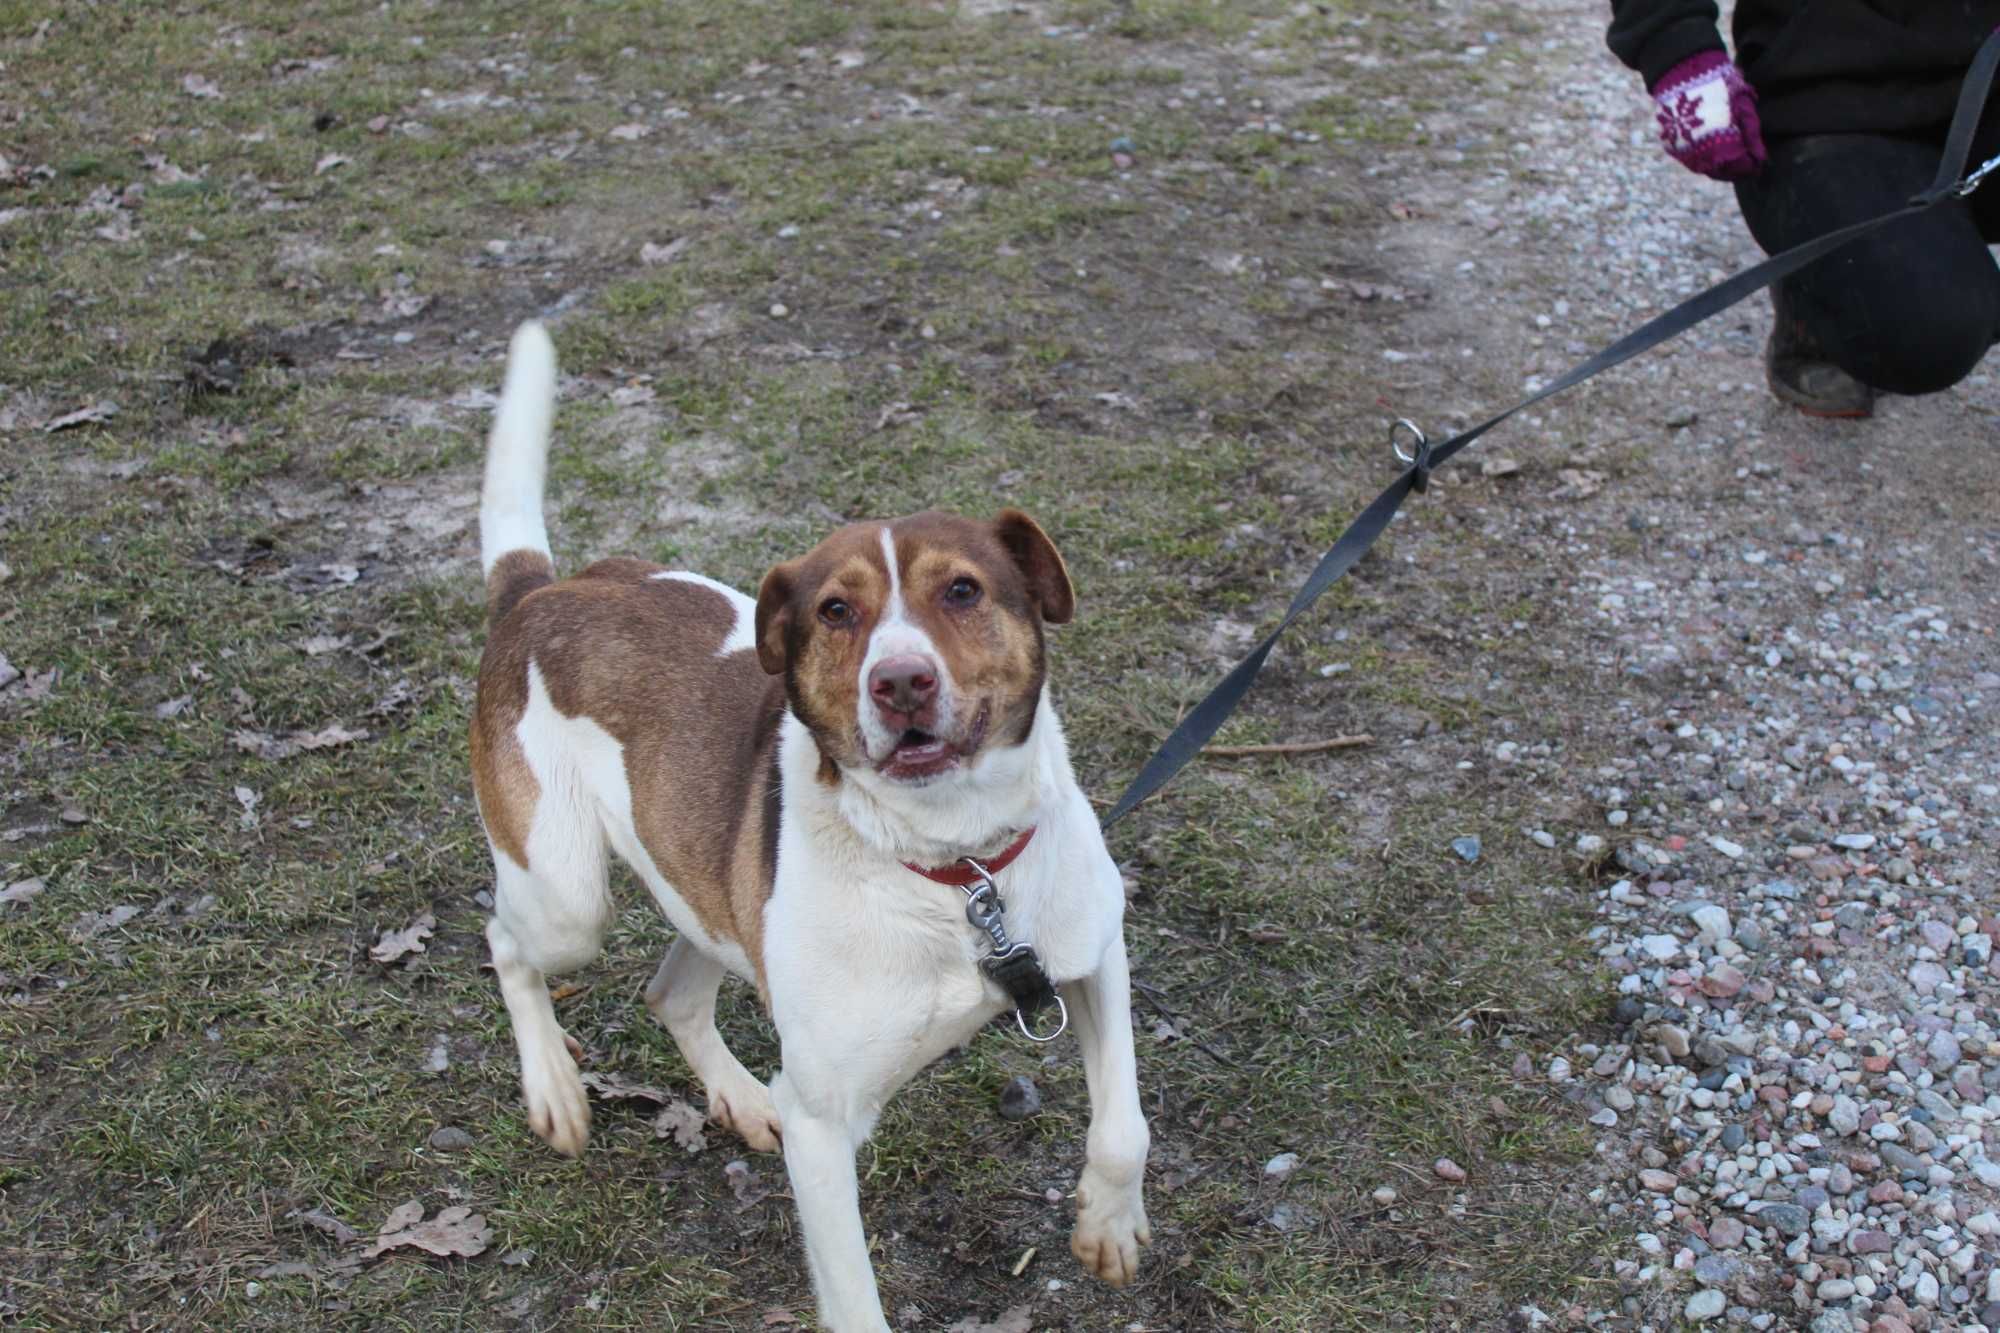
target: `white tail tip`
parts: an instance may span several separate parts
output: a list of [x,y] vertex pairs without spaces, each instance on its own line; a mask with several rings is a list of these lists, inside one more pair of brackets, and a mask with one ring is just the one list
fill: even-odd
[[539,320],[522,322],[511,339],[503,387],[489,439],[480,514],[482,568],[489,573],[501,556],[524,548],[548,555],[548,541],[542,512],[547,453],[556,396],[556,353],[551,339]]

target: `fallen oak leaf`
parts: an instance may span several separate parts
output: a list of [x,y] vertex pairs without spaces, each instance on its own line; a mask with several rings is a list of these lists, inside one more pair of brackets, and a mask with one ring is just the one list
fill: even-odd
[[410,1200],[394,1208],[378,1229],[378,1239],[406,1229],[421,1221],[425,1211],[421,1203],[415,1200]]
[[691,1154],[702,1152],[708,1146],[704,1135],[705,1115],[684,1100],[674,1099],[662,1110],[653,1122],[656,1138],[672,1137],[677,1144]]
[[394,1210],[373,1244],[360,1257],[370,1260],[392,1249],[412,1247],[443,1257],[472,1257],[485,1252],[494,1232],[482,1216],[463,1204],[445,1208],[428,1221],[421,1221],[423,1210],[419,1203],[411,1201]]
[[372,959],[384,963],[393,962],[409,954],[428,952],[423,940],[432,936],[436,922],[433,913],[425,911],[403,929],[384,931],[369,952]]

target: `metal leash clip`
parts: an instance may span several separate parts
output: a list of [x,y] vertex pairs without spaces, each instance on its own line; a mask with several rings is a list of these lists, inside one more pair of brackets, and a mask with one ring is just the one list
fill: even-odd
[[[978,877],[977,884],[961,886],[967,897],[966,918],[969,924],[988,935],[992,950],[980,962],[981,969],[1015,1000],[1014,1014],[1019,1031],[1031,1041],[1044,1044],[1055,1040],[1066,1031],[1068,1020],[1066,1004],[1043,970],[1032,944],[1010,940],[1003,921],[1004,905],[990,873],[982,862],[969,857],[962,858]],[[1043,1036],[1030,1029],[1024,1007],[1038,1010],[1053,1000],[1060,1018],[1055,1030]]]
[[1952,191],[1955,196],[1961,198],[1970,196],[1978,187],[1984,178],[2000,168],[2000,154],[1987,160],[1966,176]]
[[[1421,494],[1426,492],[1431,471],[1430,455],[1431,446],[1424,432],[1410,419],[1399,418],[1392,425],[1389,432],[1391,447],[1397,458],[1414,469],[1412,489]],[[1406,429],[1414,441],[1412,452],[1405,452],[1398,433]]]

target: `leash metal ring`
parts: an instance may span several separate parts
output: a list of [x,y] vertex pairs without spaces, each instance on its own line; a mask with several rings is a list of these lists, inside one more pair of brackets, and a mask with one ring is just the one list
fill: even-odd
[[[1399,418],[1392,424],[1389,434],[1392,450],[1397,458],[1405,464],[1416,464],[1424,457],[1428,447],[1428,440],[1422,429],[1409,419]],[[1414,451],[1406,453],[1400,441],[1399,434],[1403,430],[1407,430],[1414,441]]]
[[1066,1032],[1068,1021],[1067,1008],[1058,992],[1053,998],[1058,1007],[1059,1015],[1059,1022],[1055,1031],[1045,1036],[1037,1034],[1028,1027],[1027,1020],[1018,1006],[1014,1012],[1018,1028],[1026,1038],[1034,1042],[1044,1044],[1054,1041]]

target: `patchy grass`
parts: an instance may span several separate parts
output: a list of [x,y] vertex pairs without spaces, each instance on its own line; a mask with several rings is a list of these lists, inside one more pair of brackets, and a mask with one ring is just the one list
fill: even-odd
[[[740,1206],[720,1171],[740,1144],[684,1155],[627,1106],[602,1106],[585,1160],[557,1161],[524,1128],[505,1018],[480,963],[485,862],[460,740],[481,636],[471,530],[485,391],[508,329],[534,312],[553,318],[567,376],[551,496],[561,560],[632,550],[746,584],[838,520],[932,506],[1025,505],[1062,540],[1085,613],[1056,639],[1061,693],[1081,772],[1107,801],[1383,476],[1349,423],[1379,417],[1370,327],[1392,313],[1330,303],[1318,276],[1369,274],[1371,203],[1354,182],[1368,144],[1412,134],[1398,7],[1083,2],[975,18],[944,6],[776,4],[562,4],[465,7],[1,8],[0,218],[2,649],[48,689],[0,694],[0,884],[40,876],[42,895],[0,916],[0,1316],[35,1326],[751,1327],[776,1308],[813,1322],[780,1162],[754,1160],[774,1196]],[[1415,599],[1394,538],[1283,649],[1229,740],[1374,732],[1371,753],[1203,764],[1115,834],[1139,884],[1131,915],[1156,1242],[1139,1285],[1117,1294],[1080,1279],[1065,1239],[1085,1117],[1081,1069],[991,1033],[917,1082],[861,1156],[884,1294],[923,1327],[1030,1302],[1037,1328],[1485,1328],[1595,1282],[1601,1241],[1568,1194],[1587,1150],[1572,1108],[1509,1076],[1513,1056],[1593,1021],[1578,883],[1525,846],[1517,798],[1454,766],[1489,724],[1544,708],[1578,685],[1533,653],[1521,591],[1446,570]],[[632,893],[603,959],[562,1007],[598,1069],[689,1092],[676,1055],[636,1002],[667,932]],[[406,1199],[479,1208],[498,1232],[486,1257],[332,1268],[338,1245],[298,1217],[317,1208],[366,1232]],[[1275,75],[1335,81],[1270,129],[1244,102]],[[282,737],[338,724],[367,737],[274,760],[243,749],[238,733]],[[437,934],[409,966],[370,962],[370,943],[428,910]],[[992,1114],[997,1088],[1023,1072],[1041,1080],[1050,1107],[1019,1126]],[[752,1068],[776,1056],[768,1027],[739,993],[724,1024]],[[93,402],[117,415],[53,435],[41,422]],[[1450,527],[1442,497],[1398,534]],[[438,1125],[467,1129],[469,1151],[430,1149]],[[1467,867],[1445,845],[1471,832],[1489,851]],[[1304,1166],[1279,1184],[1261,1166],[1281,1150]],[[1458,1189],[1431,1175],[1440,1154],[1469,1168]],[[93,935],[90,913],[140,911]]]

